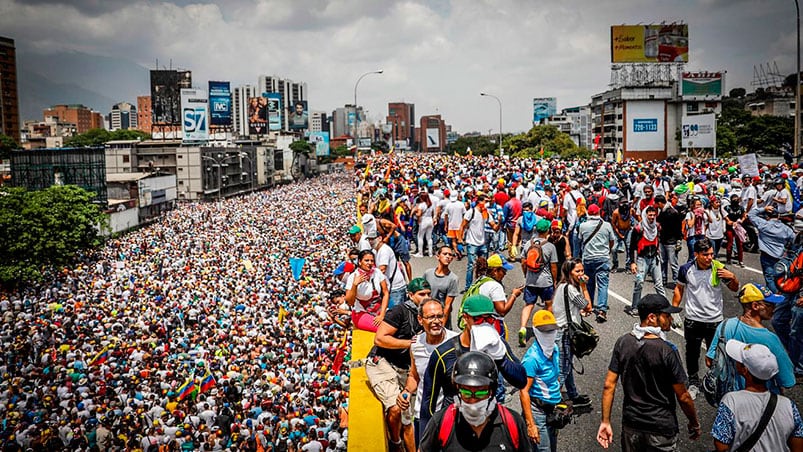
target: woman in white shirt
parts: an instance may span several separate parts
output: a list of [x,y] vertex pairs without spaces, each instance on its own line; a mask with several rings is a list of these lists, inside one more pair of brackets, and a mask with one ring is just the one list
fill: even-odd
[[706,227],[705,236],[710,239],[713,245],[714,255],[714,259],[716,259],[724,238],[725,236],[725,219],[726,215],[721,205],[721,199],[717,196],[711,196],[709,207],[706,211],[705,217],[706,223]]
[[415,257],[423,257],[424,243],[426,241],[428,248],[428,255],[433,257],[433,243],[432,239],[433,225],[433,217],[435,206],[431,201],[428,193],[421,193],[418,199],[418,203],[413,214],[417,218],[419,225],[417,240],[417,254],[413,255]]
[[375,266],[375,256],[371,250],[362,250],[358,256],[358,265],[357,270],[350,274],[346,282],[346,289],[345,300],[352,309],[352,322],[355,328],[367,331],[376,332],[383,319],[386,312],[389,300],[389,292],[387,279],[380,269]]
[[574,381],[572,364],[573,360],[568,332],[568,318],[566,314],[567,297],[572,320],[576,324],[580,325],[582,316],[587,315],[593,311],[589,293],[586,285],[588,278],[585,274],[581,259],[575,258],[564,262],[561,273],[562,278],[555,291],[552,306],[552,310],[559,328],[556,340],[559,347],[560,365],[560,379],[565,388],[567,395],[572,401],[574,407],[590,406],[591,401],[587,395],[580,395]]

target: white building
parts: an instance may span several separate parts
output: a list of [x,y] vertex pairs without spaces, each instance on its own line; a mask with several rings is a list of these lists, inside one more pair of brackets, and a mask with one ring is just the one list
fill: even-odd
[[240,136],[248,136],[248,98],[257,97],[257,90],[255,86],[251,85],[243,85],[234,89],[232,95],[233,124],[235,132]]
[[110,131],[136,129],[138,126],[137,107],[127,102],[121,102],[112,106],[109,118],[110,123],[109,128]]
[[282,79],[276,76],[261,75],[258,79],[258,91],[259,95],[266,93],[280,93],[282,101],[282,130],[289,131],[288,112],[291,111],[293,104],[298,101],[307,101],[307,84],[304,82],[294,82],[288,79]]

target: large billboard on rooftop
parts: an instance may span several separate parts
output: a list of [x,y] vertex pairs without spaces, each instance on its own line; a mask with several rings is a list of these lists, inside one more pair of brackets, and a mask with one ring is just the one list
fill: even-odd
[[677,62],[688,63],[689,39],[687,24],[652,24],[648,25],[619,25],[611,27],[611,63],[662,63]]

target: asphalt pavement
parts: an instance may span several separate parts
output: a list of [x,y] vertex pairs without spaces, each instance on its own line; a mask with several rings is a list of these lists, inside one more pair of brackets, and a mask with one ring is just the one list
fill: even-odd
[[[610,274],[608,322],[601,324],[596,323],[591,316],[587,318],[595,327],[600,335],[600,341],[595,351],[589,356],[575,362],[575,369],[583,368],[583,373],[575,375],[576,384],[582,394],[587,394],[592,400],[592,407],[589,412],[575,416],[575,422],[560,430],[558,438],[558,450],[603,450],[595,440],[601,417],[601,399],[604,381],[613,347],[618,337],[629,332],[638,319],[623,313],[624,308],[630,305],[634,281],[633,275],[622,272]],[[686,432],[687,420],[678,407],[677,414],[681,431],[678,444],[679,451],[702,451],[713,450],[713,440],[710,433],[716,413],[700,393],[695,402],[703,433],[698,441],[690,441]],[[748,282],[765,283],[757,254],[744,253],[745,269],[735,265],[726,266],[738,277],[741,286]],[[520,359],[527,349],[518,347],[516,333],[519,329],[521,310],[525,304],[520,296],[506,317],[506,322],[510,331],[510,345]],[[620,450],[622,388],[620,383],[617,387],[613,408],[612,423],[615,437],[611,450]],[[502,283],[508,295],[512,288],[522,285],[524,280],[519,263],[514,263],[515,269],[507,274]],[[741,315],[741,309],[734,293],[724,288],[725,318]],[[426,256],[422,258],[412,258],[413,277],[420,276],[428,268],[437,266],[434,258]],[[684,354],[685,346],[682,328],[669,332],[667,339],[677,345],[685,365]],[[455,260],[449,268],[458,275],[461,287],[465,280],[466,258],[459,261]],[[797,402],[799,408],[803,402],[803,391],[799,385],[785,394]],[[521,407],[517,391],[509,396],[506,405],[519,411]],[[643,288],[642,295],[655,292],[652,282],[649,277]],[[680,262],[685,262],[687,254],[685,244],[679,256]],[[701,356],[701,378],[705,368],[703,350]],[[624,254],[620,253],[620,266],[625,261]],[[667,297],[671,300],[672,289],[667,289]],[[720,258],[724,263],[723,248],[720,252]],[[532,345],[533,339],[529,339],[528,346]],[[768,321],[764,325],[771,328]]]

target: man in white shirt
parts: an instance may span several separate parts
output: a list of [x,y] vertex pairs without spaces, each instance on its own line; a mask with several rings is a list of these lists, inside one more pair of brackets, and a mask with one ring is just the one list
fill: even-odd
[[455,192],[450,194],[449,203],[443,208],[444,222],[444,226],[447,231],[447,237],[452,249],[460,260],[461,255],[458,251],[458,243],[460,240],[459,234],[463,216],[466,211],[464,203],[458,200],[458,196]]
[[466,245],[465,249],[468,262],[467,261],[466,280],[464,290],[468,290],[473,280],[473,272],[475,262],[478,256],[487,257],[487,247],[485,241],[485,218],[487,214],[485,203],[487,200],[487,195],[481,192],[477,196],[476,205],[470,210],[465,212],[462,221],[458,238]]

